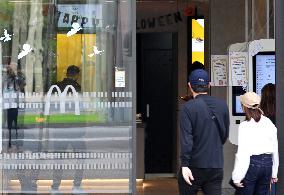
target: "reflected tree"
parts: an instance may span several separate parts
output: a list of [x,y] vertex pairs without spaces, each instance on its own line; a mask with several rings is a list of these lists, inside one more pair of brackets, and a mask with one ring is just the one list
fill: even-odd
[[26,56],[25,71],[25,73],[29,73],[29,75],[26,80],[26,91],[29,92],[35,91],[36,92],[41,92],[43,89],[42,68],[42,60],[43,62],[42,52],[43,48],[42,47],[42,31],[43,25],[42,4],[42,0],[36,0],[31,4],[30,11],[30,16],[28,26],[29,27],[28,32],[27,43],[30,44],[33,49],[33,52]]
[[[17,58],[20,48],[21,50],[22,45],[26,42],[27,38],[27,33],[28,9],[28,5],[26,4],[15,4],[13,15],[13,29],[12,46],[11,61],[15,63],[19,60]],[[25,60],[23,59],[21,59],[21,64],[23,69],[25,66]]]

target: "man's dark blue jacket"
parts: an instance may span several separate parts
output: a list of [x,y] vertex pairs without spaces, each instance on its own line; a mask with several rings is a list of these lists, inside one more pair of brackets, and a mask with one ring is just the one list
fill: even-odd
[[[207,168],[223,168],[223,145],[228,138],[229,128],[229,113],[227,105],[223,100],[207,95],[200,94],[195,97],[196,98],[185,103],[181,115],[180,123],[181,133],[180,138],[181,148],[181,152],[180,156],[181,160],[181,166],[184,167]],[[215,119],[212,119],[212,113],[215,115]],[[217,117],[218,122],[217,124],[215,120]],[[210,110],[212,111],[210,115]]]

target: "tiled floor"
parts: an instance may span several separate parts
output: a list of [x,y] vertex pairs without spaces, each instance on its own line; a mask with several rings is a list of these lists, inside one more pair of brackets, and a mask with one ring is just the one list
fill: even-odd
[[[138,187],[137,191],[137,195],[178,195],[178,188],[176,179],[172,178],[159,178],[161,179],[146,180],[144,181],[143,186],[144,187]],[[234,190],[230,189],[223,189],[222,191],[222,195],[234,195]],[[198,195],[202,195],[204,193],[200,192],[199,191]]]
[[[139,180],[137,190],[137,195],[178,195],[178,189],[177,180],[174,178],[156,178],[154,179],[148,179],[143,181],[143,184],[141,180],[140,182]],[[51,185],[52,181],[39,181],[40,187],[38,185],[38,192],[39,192]],[[70,190],[72,186],[72,182],[68,180],[64,181],[63,181],[62,185],[63,185],[62,189],[65,188],[70,188]],[[20,191],[20,186],[18,181],[11,181],[10,184],[12,188],[17,189]],[[232,189],[223,189],[222,194],[223,195],[233,195],[234,193]],[[98,186],[98,183],[90,183],[90,181],[86,182],[82,182],[84,183],[84,188],[87,189],[87,184],[90,186]],[[109,193],[106,195],[129,195],[127,194],[109,194]],[[122,185],[121,188],[126,187],[126,188],[129,186]],[[105,193],[103,194],[97,194],[96,192],[96,195],[105,195]],[[198,195],[203,195],[201,191]],[[109,188],[106,185],[105,188]],[[90,184],[87,183],[89,182]],[[70,194],[65,194],[68,195]]]
[[145,180],[142,187],[138,187],[137,191],[137,195],[166,195],[164,194],[171,195],[176,195],[178,194],[178,190],[177,183],[176,179],[172,178],[160,178],[162,179]]

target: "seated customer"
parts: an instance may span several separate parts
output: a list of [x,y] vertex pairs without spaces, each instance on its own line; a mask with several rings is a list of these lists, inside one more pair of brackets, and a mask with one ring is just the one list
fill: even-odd
[[[57,83],[57,84],[61,91],[64,91],[67,85],[72,85],[75,89],[77,92],[81,92],[81,88],[80,83],[79,85],[77,81],[79,77],[80,70],[77,66],[73,65],[70,65],[67,69],[66,78],[65,78],[61,81]],[[68,93],[73,91],[69,89],[68,92]]]

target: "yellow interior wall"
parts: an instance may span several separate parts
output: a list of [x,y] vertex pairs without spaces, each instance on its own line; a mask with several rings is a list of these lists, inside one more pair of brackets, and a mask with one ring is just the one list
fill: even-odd
[[96,35],[94,34],[85,34],[82,38],[83,43],[85,50],[84,61],[84,65],[82,68],[82,75],[84,75],[84,77],[82,80],[82,84],[86,90],[87,88],[88,90],[89,91],[94,90],[95,88],[95,63],[96,59],[95,56],[91,57],[87,56],[92,53],[93,53],[93,46],[97,45],[96,44]]
[[66,34],[57,34],[57,81],[63,80],[66,76],[66,72],[69,65],[75,65],[79,67],[81,71],[80,77],[78,83],[82,86],[82,90],[87,91],[94,90],[95,84],[95,78],[94,80],[95,72],[95,56],[91,57],[87,56],[93,52],[93,46],[95,46],[96,40],[96,34],[77,34],[67,37]]
[[80,34],[76,34],[72,36],[68,37],[64,34],[57,34],[57,81],[61,81],[66,75],[66,71],[68,66],[71,65],[75,65],[79,67],[81,70],[82,58],[82,35]]

